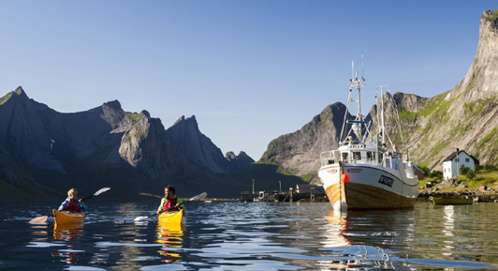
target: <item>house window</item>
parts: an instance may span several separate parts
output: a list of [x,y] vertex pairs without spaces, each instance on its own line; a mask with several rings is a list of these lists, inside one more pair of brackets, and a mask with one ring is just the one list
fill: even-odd
[[459,158],[455,158],[455,162],[459,162]]
[[466,158],[465,161],[468,162],[470,161],[469,158]]

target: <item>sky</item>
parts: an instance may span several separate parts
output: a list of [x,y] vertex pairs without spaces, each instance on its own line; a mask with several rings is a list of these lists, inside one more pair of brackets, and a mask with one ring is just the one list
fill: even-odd
[[365,116],[373,104],[377,85],[388,85],[391,92],[404,92],[426,97],[432,97],[451,89],[463,79],[473,60],[478,46],[480,17],[485,10],[498,9],[497,1],[447,0],[387,1],[255,0],[150,0],[146,1],[108,0],[71,1],[53,0],[0,0],[0,97],[21,86],[29,97],[61,113],[87,111],[109,101],[119,100],[124,111],[135,112],[148,111],[152,117],[160,119],[167,130],[180,116],[190,117],[195,115],[200,129],[223,153],[244,151],[255,160],[259,160],[270,142],[281,135],[297,131],[329,105],[338,102],[346,103],[352,71],[352,61],[366,80],[362,93],[362,108]]

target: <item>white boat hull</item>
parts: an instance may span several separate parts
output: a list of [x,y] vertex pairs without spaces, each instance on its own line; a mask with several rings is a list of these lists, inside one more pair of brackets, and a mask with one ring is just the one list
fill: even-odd
[[[418,180],[405,178],[401,177],[399,171],[394,170],[375,165],[367,164],[343,164],[342,167],[338,163],[321,167],[319,171],[319,175],[330,202],[334,210],[343,209],[382,209],[413,208],[418,194]],[[341,173],[348,176],[347,180],[341,180]]]

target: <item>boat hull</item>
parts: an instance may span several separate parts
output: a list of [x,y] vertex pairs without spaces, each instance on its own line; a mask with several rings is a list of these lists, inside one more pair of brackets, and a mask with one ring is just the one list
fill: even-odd
[[85,214],[83,213],[67,211],[58,211],[54,209],[53,209],[52,213],[53,212],[55,223],[59,225],[74,224],[79,224],[84,222],[86,218]]
[[[418,180],[413,180],[410,184],[409,180],[403,180],[392,170],[387,170],[379,166],[350,164],[345,164],[342,166],[338,164],[334,164],[323,167],[319,170],[319,176],[323,184],[327,195],[332,206],[335,210],[342,209],[384,209],[413,208],[418,194]],[[347,179],[341,178],[343,174],[347,175]]]
[[432,197],[430,198],[434,205],[458,205],[469,204],[473,204],[473,198],[454,198],[436,197]]
[[181,211],[174,211],[161,213],[158,218],[160,224],[182,224],[184,216],[183,215],[183,210],[179,210]]

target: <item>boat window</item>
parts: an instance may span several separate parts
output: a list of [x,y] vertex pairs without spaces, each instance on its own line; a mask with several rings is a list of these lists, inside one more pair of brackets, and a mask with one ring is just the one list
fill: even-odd
[[374,160],[373,156],[374,158],[373,152],[369,151],[367,153],[367,160],[369,161],[373,161]]
[[361,153],[360,151],[356,151],[354,152],[353,153],[353,159],[356,160],[361,160]]
[[342,159],[343,161],[347,161],[348,159],[348,152],[343,152],[342,155]]

